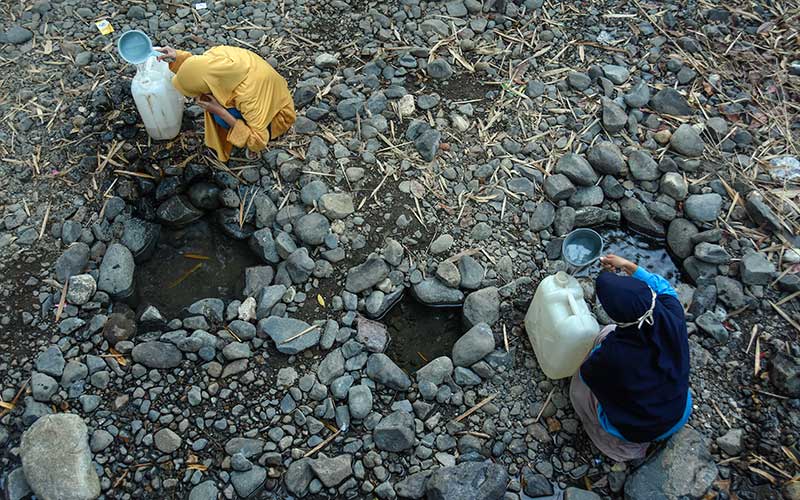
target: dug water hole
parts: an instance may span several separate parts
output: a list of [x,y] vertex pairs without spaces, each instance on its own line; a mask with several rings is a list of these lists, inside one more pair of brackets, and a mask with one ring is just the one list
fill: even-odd
[[399,366],[411,374],[423,366],[429,361],[441,356],[451,356],[453,345],[466,330],[462,322],[462,307],[431,307],[420,303],[413,298],[410,293],[405,293],[403,297],[380,321],[386,325],[391,340],[386,354]]
[[214,297],[228,301],[241,298],[245,283],[245,268],[262,265],[257,257],[250,249],[246,241],[235,240],[224,234],[215,223],[205,220],[201,220],[183,228],[173,229],[162,226],[160,239],[154,254],[150,259],[136,267],[136,279],[139,304],[156,306],[165,318],[179,317],[183,309],[200,299]]

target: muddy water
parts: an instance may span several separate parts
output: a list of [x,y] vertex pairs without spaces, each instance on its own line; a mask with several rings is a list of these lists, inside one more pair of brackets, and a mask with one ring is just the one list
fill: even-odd
[[410,374],[426,364],[430,360],[440,356],[451,356],[452,346],[466,330],[462,323],[462,307],[431,307],[421,304],[412,298],[410,293],[406,293],[403,298],[380,320],[387,326],[391,342],[386,354],[396,363]]
[[220,298],[226,301],[240,298],[244,285],[244,269],[261,264],[244,241],[238,241],[228,237],[212,222],[202,220],[180,229],[162,228],[160,241],[153,257],[145,263],[136,266],[136,282],[139,305],[151,304],[157,307],[167,319],[179,317],[182,310],[197,300],[210,297]]
[[[613,253],[632,261],[650,271],[661,275],[674,285],[678,284],[681,278],[679,269],[666,249],[665,241],[651,238],[618,228],[609,228],[598,230],[604,242],[604,254]],[[600,264],[596,263],[578,273],[577,276],[596,275],[600,270]]]

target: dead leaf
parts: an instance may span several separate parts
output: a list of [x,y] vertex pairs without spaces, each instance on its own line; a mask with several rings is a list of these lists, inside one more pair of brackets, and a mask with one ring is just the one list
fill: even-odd
[[325,308],[326,307],[326,303],[323,297],[319,294],[317,296],[317,301],[321,307]]

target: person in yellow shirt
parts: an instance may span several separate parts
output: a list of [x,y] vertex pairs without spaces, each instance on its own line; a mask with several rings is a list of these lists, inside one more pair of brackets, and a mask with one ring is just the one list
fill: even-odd
[[183,95],[197,99],[197,103],[205,112],[205,144],[215,151],[220,161],[227,163],[233,146],[248,149],[248,158],[265,149],[269,140],[284,135],[295,121],[296,116],[292,98],[286,80],[260,56],[246,49],[228,46],[217,46],[200,55],[196,55],[169,47],[157,48],[163,54],[158,60],[171,60],[170,69],[175,74],[172,80],[174,87]]

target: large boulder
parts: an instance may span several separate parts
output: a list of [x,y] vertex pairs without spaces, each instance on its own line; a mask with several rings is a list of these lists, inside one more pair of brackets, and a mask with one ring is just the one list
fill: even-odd
[[62,413],[40,417],[23,435],[20,447],[20,455],[25,476],[30,487],[38,498],[45,500],[89,500],[97,498],[101,494],[99,477],[92,462],[92,456],[89,448],[87,428],[82,418],[75,414]]
[[426,486],[427,500],[498,500],[504,497],[509,477],[504,466],[488,462],[464,462],[452,467],[443,467],[435,470],[428,480]]
[[626,482],[624,491],[626,500],[675,500],[685,498],[702,498],[711,486],[717,475],[717,467],[708,450],[706,442],[700,434],[693,429],[685,427],[670,439],[665,447],[638,469],[632,473]]

